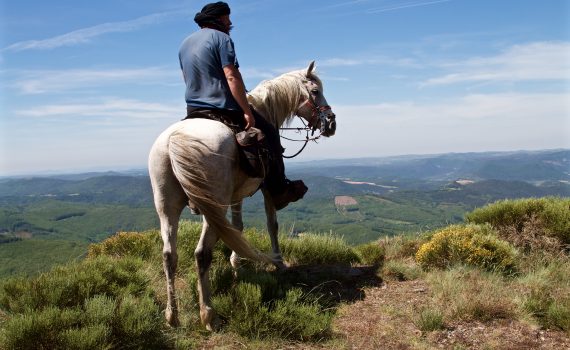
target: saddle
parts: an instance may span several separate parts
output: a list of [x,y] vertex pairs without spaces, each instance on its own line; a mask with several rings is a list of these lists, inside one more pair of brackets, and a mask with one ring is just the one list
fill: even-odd
[[231,129],[235,136],[236,142],[238,146],[239,161],[240,167],[248,176],[256,178],[264,178],[269,170],[269,160],[270,152],[264,134],[261,130],[254,127],[245,130],[245,121],[241,112],[229,110],[189,109],[185,119],[193,119],[198,118],[214,120],[222,123]]

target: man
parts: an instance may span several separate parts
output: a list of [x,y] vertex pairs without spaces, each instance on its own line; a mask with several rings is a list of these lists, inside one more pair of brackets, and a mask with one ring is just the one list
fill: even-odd
[[187,37],[182,43],[179,53],[180,63],[186,85],[186,91],[185,95],[188,115],[195,111],[211,111],[223,114],[245,129],[256,127],[264,133],[270,149],[271,157],[269,172],[264,181],[264,185],[271,195],[275,206],[278,210],[303,197],[307,189],[301,180],[290,181],[285,178],[282,150],[278,131],[264,119],[252,111],[247,101],[245,85],[239,70],[239,64],[235,53],[234,44],[229,34],[232,27],[229,5],[222,1],[205,5],[201,12],[197,13],[194,19],[201,29]]

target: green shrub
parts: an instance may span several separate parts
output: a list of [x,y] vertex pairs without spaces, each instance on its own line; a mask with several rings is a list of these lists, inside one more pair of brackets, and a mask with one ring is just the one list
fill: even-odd
[[494,270],[507,273],[514,272],[516,252],[508,243],[499,239],[493,234],[493,230],[487,226],[471,225],[452,225],[436,232],[430,241],[422,245],[416,254],[416,260],[424,269],[439,268],[446,268],[455,264],[465,264],[480,267],[489,270]]
[[154,294],[148,287],[148,281],[142,270],[142,263],[140,259],[124,258],[117,260],[105,256],[101,256],[68,266],[58,267],[33,279],[15,278],[5,281],[0,288],[0,306],[6,315],[0,335],[0,348],[11,349],[97,349],[116,348],[127,349],[131,348],[162,349],[171,347],[170,341],[163,336],[164,324],[159,305],[154,302]]
[[103,324],[97,324],[80,328],[74,328],[63,330],[60,334],[61,344],[62,344],[61,348],[68,349],[83,349],[85,350],[110,348],[112,346],[108,342],[111,331],[109,327]]
[[329,334],[332,320],[332,313],[321,309],[317,301],[312,300],[299,289],[292,289],[288,291],[283,299],[279,299],[272,302],[263,302],[261,286],[242,282],[227,293],[213,297],[213,303],[216,310],[227,320],[229,329],[243,336],[253,339],[282,338],[302,341],[313,340],[318,340]]
[[550,245],[548,241],[543,242],[550,237],[557,239],[560,246],[570,244],[570,198],[546,197],[547,198],[508,200],[500,201],[478,209],[466,215],[466,220],[471,223],[480,224],[487,223],[497,229],[507,239],[516,245],[531,249],[538,244],[542,248],[539,244]]
[[358,255],[361,263],[368,265],[372,265],[380,267],[384,263],[385,257],[385,251],[384,247],[377,242],[369,242],[371,243],[363,244],[359,245],[354,248]]
[[156,234],[132,232],[119,232],[99,243],[91,244],[88,251],[88,258],[91,258],[103,255],[115,257],[131,256],[138,257],[142,259],[148,259],[157,255],[160,250],[156,249],[159,247],[160,235]]
[[404,281],[414,280],[418,278],[421,274],[421,270],[415,263],[401,260],[389,260],[384,266],[382,270],[382,276],[387,279],[391,280]]
[[117,348],[126,349],[130,348],[145,349],[163,349],[166,344],[166,340],[163,335],[163,328],[164,320],[159,308],[150,297],[146,296],[138,298],[130,295],[127,295],[118,300],[113,322],[114,327],[113,332],[114,340]]
[[388,261],[413,259],[421,245],[429,241],[434,233],[430,232],[431,233],[415,234],[410,233],[391,237],[386,237],[378,241],[385,252],[385,259]]
[[140,294],[145,292],[148,280],[140,271],[142,264],[141,260],[132,258],[116,260],[105,256],[94,259],[89,259],[77,264],[56,268],[35,278],[28,279],[22,278],[10,278],[0,286],[0,308],[13,313],[23,312],[29,309],[38,310],[51,306],[63,308],[83,305],[84,301],[89,298],[100,294],[114,297],[125,294]]
[[284,239],[280,242],[283,255],[285,260],[290,263],[295,265],[314,264],[350,264],[359,262],[359,257],[355,252],[342,238],[331,235],[324,235],[306,234],[296,238],[288,238]]
[[62,310],[52,306],[39,311],[29,310],[11,318],[3,324],[2,334],[0,347],[7,349],[52,349],[63,348],[64,342],[62,338],[61,333],[68,329],[80,326],[81,311],[75,309],[67,310]]
[[[158,264],[162,264],[162,248],[163,244],[159,230],[151,230],[140,233],[138,232],[120,232],[106,239],[99,243],[91,244],[88,250],[88,258],[92,259],[99,256],[120,257],[135,257]],[[194,252],[198,243],[201,232],[202,226],[201,222],[197,222],[182,220],[179,224],[177,239],[178,267],[178,271],[184,270],[190,268],[194,268]],[[218,254],[223,251],[229,256],[229,252],[221,243],[216,246],[215,252]]]

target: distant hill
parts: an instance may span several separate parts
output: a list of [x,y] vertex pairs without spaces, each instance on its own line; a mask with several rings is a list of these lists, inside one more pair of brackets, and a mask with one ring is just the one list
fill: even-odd
[[[309,231],[341,235],[352,245],[406,232],[425,231],[462,221],[464,213],[476,207],[502,199],[551,196],[570,196],[570,150],[555,150],[536,152],[476,153],[317,161],[308,163],[292,163],[288,165],[288,174],[291,179],[302,178],[310,189],[304,199],[279,212],[279,223],[282,231],[294,234]],[[146,170],[134,170],[127,173],[112,172],[40,177],[22,177],[4,178],[0,180],[0,256],[4,264],[0,274],[30,273],[55,261],[61,262],[74,257],[90,242],[97,242],[119,231],[143,230],[157,228],[159,224],[153,205],[150,181]],[[264,209],[260,193],[245,199],[244,220],[246,226],[265,227]],[[350,196],[359,204],[347,210],[335,205],[336,196]],[[23,254],[30,263],[22,264],[18,256]],[[199,219],[185,211],[185,217]]]
[[552,150],[548,151],[495,152],[483,153],[465,153],[419,156],[412,156],[315,161],[308,163],[297,163],[290,166],[291,171],[319,175],[353,178],[384,179],[418,179],[432,181],[450,181],[462,178],[477,180],[495,179],[500,180],[514,180],[531,182],[548,181],[570,181],[570,150]]
[[10,179],[0,182],[0,202],[8,200],[19,201],[17,200],[28,201],[35,198],[48,198],[74,202],[80,202],[112,204],[124,204],[134,206],[148,206],[152,204],[152,193],[149,176],[105,175],[93,174],[89,177],[77,176],[74,180],[50,177],[30,178],[18,178]]

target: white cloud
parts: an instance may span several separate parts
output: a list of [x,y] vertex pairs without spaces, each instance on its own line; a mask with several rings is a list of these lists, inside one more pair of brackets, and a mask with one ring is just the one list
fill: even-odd
[[108,98],[89,103],[52,104],[28,109],[23,109],[15,111],[15,115],[30,117],[39,117],[43,118],[56,117],[70,117],[76,120],[79,117],[103,118],[106,120],[114,120],[119,121],[125,118],[129,118],[147,120],[155,120],[165,118],[174,120],[184,112],[178,104],[173,104],[153,103],[129,99]]
[[181,74],[178,70],[169,69],[164,67],[146,67],[144,68],[118,69],[79,69],[57,70],[14,71],[10,73],[17,76],[10,84],[16,88],[21,94],[36,94],[61,92],[96,86],[103,86],[111,84],[126,83],[152,83],[156,84],[182,81]]
[[50,38],[41,40],[32,40],[17,42],[6,47],[1,51],[19,51],[35,49],[52,49],[64,46],[70,46],[87,43],[94,38],[105,34],[119,32],[128,32],[137,30],[145,26],[159,23],[176,12],[166,12],[164,13],[158,13],[140,17],[133,20],[118,22],[105,23],[77,30]]
[[465,82],[477,82],[504,81],[508,82],[550,80],[570,80],[570,42],[537,42],[527,44],[512,46],[495,56],[471,58],[463,61],[451,62],[440,65],[440,67],[451,72],[442,76],[429,79],[421,84],[423,86],[455,84]]
[[[568,95],[563,93],[526,94],[506,93],[504,94],[485,94],[469,95],[456,99],[431,103],[403,102],[372,105],[355,105],[333,106],[338,126],[336,135],[317,146],[311,146],[303,153],[303,158],[333,158],[436,153],[528,149],[570,148],[570,100]],[[287,144],[287,149],[296,150],[297,144]]]

